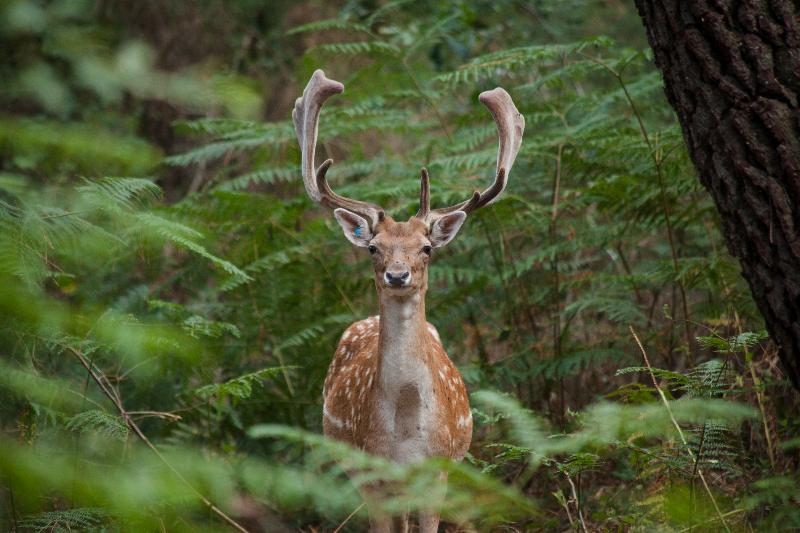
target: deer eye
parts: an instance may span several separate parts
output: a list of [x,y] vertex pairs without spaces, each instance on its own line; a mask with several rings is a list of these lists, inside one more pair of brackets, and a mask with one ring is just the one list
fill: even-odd
[[424,245],[421,251],[427,255],[430,255],[432,251],[432,246],[428,245]]
[[374,245],[370,244],[368,247],[368,252],[369,250],[370,254],[375,254],[377,251],[377,247]]

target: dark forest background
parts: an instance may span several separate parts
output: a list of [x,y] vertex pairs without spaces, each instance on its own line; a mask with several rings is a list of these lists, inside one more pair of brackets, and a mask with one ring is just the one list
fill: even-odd
[[[697,178],[634,6],[619,0],[457,1],[238,1],[4,0],[0,5],[0,531],[362,531],[367,513],[343,467],[399,482],[405,488],[384,503],[390,510],[440,505],[449,531],[784,531],[800,529],[800,400],[785,375],[735,260],[728,254],[713,203]],[[367,253],[345,242],[330,213],[308,200],[300,176],[300,155],[290,118],[293,102],[316,67],[347,86],[322,112],[319,156],[337,159],[328,177],[342,194],[382,204],[398,219],[416,212],[420,166],[430,169],[434,207],[455,203],[491,182],[496,154],[496,129],[476,95],[499,84],[511,93],[528,126],[504,199],[470,217],[459,237],[432,260],[427,310],[467,383],[476,424],[472,448],[461,466],[436,461],[402,469],[321,439],[321,385],[339,335],[349,323],[378,310]],[[436,471],[451,472],[447,499],[436,490]]]

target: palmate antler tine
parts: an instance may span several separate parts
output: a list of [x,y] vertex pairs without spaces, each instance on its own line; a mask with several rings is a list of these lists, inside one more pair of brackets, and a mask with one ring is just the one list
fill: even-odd
[[499,142],[496,170],[497,178],[494,184],[481,194],[481,201],[479,207],[487,205],[496,199],[504,190],[507,183],[507,178],[512,168],[521,145],[525,124],[524,118],[517,109],[510,96],[504,89],[498,87],[492,90],[481,93],[478,98],[491,111],[497,127]]
[[302,173],[306,190],[309,196],[316,202],[320,202],[320,196],[316,186],[314,165],[319,119],[322,106],[330,96],[343,92],[344,87],[341,83],[327,78],[322,70],[316,70],[313,74],[303,92],[303,96],[296,100],[292,115],[296,133],[302,154]]
[[383,211],[379,206],[346,198],[335,194],[328,186],[325,175],[333,160],[325,161],[315,173],[314,166],[319,119],[322,106],[329,97],[343,92],[344,86],[339,82],[327,78],[322,70],[318,69],[313,74],[303,92],[303,96],[296,100],[292,115],[296,133],[301,149],[301,163],[303,179],[306,190],[311,199],[330,208],[342,207],[365,217],[373,226],[383,218]]
[[490,111],[495,121],[497,127],[499,140],[495,179],[489,187],[480,193],[476,191],[470,199],[455,205],[430,211],[427,217],[428,221],[432,222],[444,215],[460,210],[468,213],[491,203],[504,191],[507,184],[507,179],[520,148],[525,124],[524,118],[518,111],[509,94],[503,89],[499,87],[492,90],[481,93],[478,98]]

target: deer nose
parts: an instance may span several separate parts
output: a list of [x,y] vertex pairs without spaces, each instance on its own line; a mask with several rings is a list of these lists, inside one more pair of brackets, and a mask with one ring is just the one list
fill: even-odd
[[393,286],[397,287],[409,284],[410,273],[406,270],[402,271],[388,271],[388,269],[385,273],[385,280],[387,284]]

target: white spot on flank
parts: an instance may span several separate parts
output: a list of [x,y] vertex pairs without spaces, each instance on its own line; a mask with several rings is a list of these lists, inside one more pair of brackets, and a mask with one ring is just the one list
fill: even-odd
[[331,424],[340,429],[344,427],[343,421],[334,416],[328,412],[327,407],[324,403],[323,406],[323,416],[328,419]]
[[442,381],[445,381],[446,378],[444,374],[441,369],[438,372],[440,377]]

